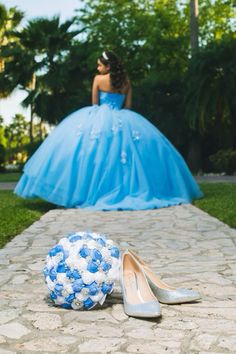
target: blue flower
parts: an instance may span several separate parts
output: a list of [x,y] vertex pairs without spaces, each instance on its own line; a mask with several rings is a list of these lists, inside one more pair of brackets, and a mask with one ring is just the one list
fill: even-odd
[[89,292],[90,295],[92,296],[97,294],[99,289],[98,290],[98,286],[96,282],[95,281],[89,285],[85,286],[88,288]]
[[50,293],[50,297],[53,301],[54,300],[58,297],[57,296],[53,291]]
[[92,301],[90,297],[88,297],[84,302],[83,300],[84,307],[87,309],[89,309],[94,306],[94,302]]
[[49,272],[49,276],[51,280],[52,281],[53,281],[57,278],[57,274],[54,268],[52,268]]
[[69,268],[66,270],[66,274],[67,278],[73,278],[73,273]]
[[58,253],[60,252],[64,252],[62,251],[64,250],[62,245],[57,245],[51,249],[49,253],[49,256],[53,257],[54,256]]
[[66,267],[64,262],[62,261],[61,260],[58,264],[56,269],[58,273],[65,273],[66,271]]
[[106,243],[103,238],[98,238],[97,241],[103,248],[106,244]]
[[90,255],[90,251],[87,247],[83,247],[83,249],[82,247],[79,253],[81,257],[85,258]]
[[81,277],[80,272],[79,274],[78,270],[74,270],[72,276],[74,279],[80,279]]
[[120,254],[119,249],[115,246],[114,245],[111,249],[111,255],[112,257],[119,258]]
[[44,267],[43,272],[44,276],[47,277],[49,275],[50,271],[51,270],[47,267]]
[[87,270],[92,273],[96,273],[98,270],[98,265],[94,262],[90,262],[87,267]]
[[72,288],[74,292],[80,292],[84,286],[84,284],[82,280],[80,279],[76,280],[75,280],[72,285]]
[[102,260],[102,255],[100,251],[96,249],[93,249],[91,252],[91,254],[92,260],[96,262],[97,261],[101,262]]
[[60,307],[70,309],[71,308],[71,304],[67,303],[64,303],[60,305],[62,306]]
[[82,237],[78,235],[73,234],[68,237],[68,238],[71,243],[73,243],[77,241],[82,239]]
[[102,289],[101,289],[104,294],[108,294],[112,291],[113,287],[113,284],[107,284],[103,282],[102,287]]
[[63,289],[63,285],[59,283],[57,283],[54,288],[54,293],[55,291],[56,295],[60,296],[63,294],[61,293]]
[[63,249],[62,253],[63,251],[63,261],[64,261],[68,258],[69,254],[69,252],[70,251],[66,250]]
[[71,303],[75,298],[75,294],[71,294],[65,298],[65,301],[69,303]]
[[103,262],[101,265],[104,272],[105,270],[105,272],[109,271],[110,267],[111,269],[111,264],[107,262]]
[[87,240],[93,240],[94,239],[93,236],[91,236],[88,232],[85,237]]

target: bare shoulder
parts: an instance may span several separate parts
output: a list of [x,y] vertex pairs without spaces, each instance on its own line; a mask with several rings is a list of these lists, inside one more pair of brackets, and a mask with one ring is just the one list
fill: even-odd
[[101,80],[102,75],[98,75],[100,74],[94,76],[94,81],[98,82],[102,81]]

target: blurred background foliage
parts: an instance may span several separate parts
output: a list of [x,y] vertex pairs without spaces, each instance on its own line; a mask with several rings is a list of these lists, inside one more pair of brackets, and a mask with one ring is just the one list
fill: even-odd
[[59,17],[31,19],[22,27],[21,22],[24,16],[20,9],[14,8],[7,9],[4,5],[0,5],[0,98],[8,97],[16,87],[27,92],[27,96],[22,104],[31,109],[31,119],[29,123],[20,115],[16,115],[10,125],[4,127],[4,120],[0,120],[0,164],[3,168],[6,163],[20,160],[22,164],[46,136],[45,123],[55,125],[71,112],[86,105],[90,105],[91,83],[96,72],[96,60],[104,49],[114,50],[122,60],[130,77],[134,90],[133,109],[146,117],[162,131],[184,156],[194,172],[223,172],[232,173],[236,171],[235,153],[236,147],[236,51],[235,22],[236,8],[233,0],[203,0],[199,2],[198,29],[198,48],[194,52],[190,44],[191,31],[190,14],[194,1],[168,0],[109,0],[83,0],[83,5],[70,20],[61,23]]

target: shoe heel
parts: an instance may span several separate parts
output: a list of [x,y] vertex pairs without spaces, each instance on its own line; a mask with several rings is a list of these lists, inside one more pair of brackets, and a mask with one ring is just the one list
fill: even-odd
[[123,296],[124,308],[125,313],[129,316],[138,317],[150,318],[159,317],[161,314],[160,304],[153,293],[149,285],[146,277],[143,271],[139,265],[135,260],[129,253],[130,252],[125,252],[122,257],[121,272],[121,284]]

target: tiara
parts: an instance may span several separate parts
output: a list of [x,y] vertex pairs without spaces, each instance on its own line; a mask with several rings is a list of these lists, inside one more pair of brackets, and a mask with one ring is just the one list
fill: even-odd
[[106,60],[108,60],[109,59],[105,51],[102,53],[102,57]]

